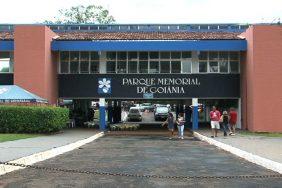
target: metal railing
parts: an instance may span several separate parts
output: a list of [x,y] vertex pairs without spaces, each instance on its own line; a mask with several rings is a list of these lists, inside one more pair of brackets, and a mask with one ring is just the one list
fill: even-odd
[[[249,26],[249,24],[109,24],[105,25],[97,24],[46,24],[50,29],[56,32],[70,32],[74,31],[87,32],[216,32],[220,31],[231,32],[242,32],[246,30]],[[13,31],[15,25],[9,24],[0,24],[0,31]],[[37,25],[46,25],[44,24],[34,24]]]

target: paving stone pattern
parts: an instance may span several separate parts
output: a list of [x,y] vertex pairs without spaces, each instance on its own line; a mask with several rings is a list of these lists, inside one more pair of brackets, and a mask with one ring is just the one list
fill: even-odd
[[[276,174],[276,173],[236,157],[231,154],[221,150],[204,142],[188,138],[184,140],[169,140],[163,136],[106,136],[78,149],[37,164],[39,166],[44,166],[69,169],[75,169],[91,171],[96,170],[111,172],[116,172],[177,176],[216,176],[259,175]],[[257,178],[249,179],[219,179],[203,180],[195,179],[191,180],[187,179],[168,179],[107,176],[46,171],[33,169],[24,169],[0,177],[0,187],[43,187],[47,188],[52,187],[119,187],[123,188],[128,187],[201,187],[238,187],[242,188],[247,187],[281,187],[282,183],[282,179],[276,178],[261,179]]]

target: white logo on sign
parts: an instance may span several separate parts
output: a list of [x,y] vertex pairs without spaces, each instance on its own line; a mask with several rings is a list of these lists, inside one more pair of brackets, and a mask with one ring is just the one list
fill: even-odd
[[99,80],[98,84],[99,82],[99,88],[103,90],[102,91],[105,93],[108,93],[111,87],[111,81],[106,79],[106,78],[101,79],[103,80]]

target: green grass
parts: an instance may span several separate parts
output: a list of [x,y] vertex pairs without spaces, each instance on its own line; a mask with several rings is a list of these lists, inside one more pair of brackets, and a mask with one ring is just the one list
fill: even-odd
[[240,132],[241,135],[252,136],[259,136],[274,137],[282,137],[282,133],[276,133],[262,132],[255,132],[244,131]]
[[0,142],[10,141],[22,139],[31,138],[41,136],[38,134],[8,134],[0,133]]

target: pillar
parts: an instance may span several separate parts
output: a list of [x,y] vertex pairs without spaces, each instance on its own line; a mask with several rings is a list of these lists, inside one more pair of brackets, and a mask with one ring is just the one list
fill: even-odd
[[192,130],[197,130],[198,128],[198,98],[192,98],[192,112],[193,116],[192,120],[193,118],[192,123]]
[[99,116],[99,120],[100,130],[104,131],[106,128],[106,117],[105,102],[105,98],[100,98],[99,101],[99,113],[100,111]]

